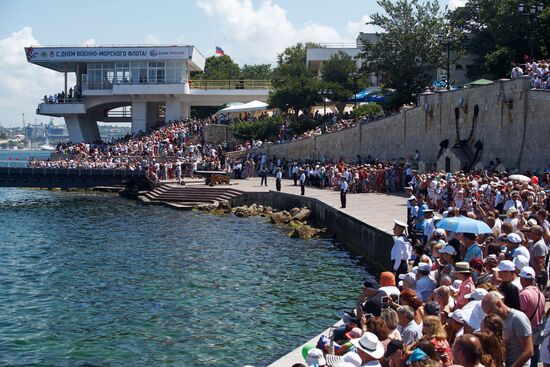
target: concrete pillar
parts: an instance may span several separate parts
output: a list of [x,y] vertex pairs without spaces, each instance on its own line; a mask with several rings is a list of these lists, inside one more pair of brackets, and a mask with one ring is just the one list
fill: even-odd
[[191,106],[189,102],[183,102],[182,105],[182,116],[184,119],[189,118],[191,117],[190,110]]
[[178,121],[182,119],[183,115],[183,103],[180,101],[171,99],[166,101],[165,109],[165,122],[174,121]]
[[147,105],[147,113],[146,124],[146,128],[149,129],[153,127],[157,124],[158,120],[158,112],[159,106],[163,104],[162,103],[156,102],[148,102]]
[[132,111],[131,109],[132,115],[132,134],[136,134],[140,132],[147,132],[147,102],[133,102],[132,105]]
[[70,141],[74,143],[87,142],[99,141],[101,138],[98,126],[97,121],[89,116],[85,115],[65,115],[65,121],[69,135]]

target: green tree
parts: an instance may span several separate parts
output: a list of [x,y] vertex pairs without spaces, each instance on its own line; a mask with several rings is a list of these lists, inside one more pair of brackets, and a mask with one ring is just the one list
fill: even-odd
[[265,140],[273,140],[279,133],[283,120],[282,116],[279,115],[275,116],[269,117],[253,122],[248,122],[240,121],[234,122],[229,126],[230,130],[237,139],[246,140],[258,139]]
[[355,61],[352,57],[341,51],[335,54],[327,61],[322,64],[321,72],[323,81],[322,85],[324,89],[328,89],[332,91],[332,95],[331,99],[338,102],[337,105],[338,110],[342,113],[346,103],[355,92],[356,94],[357,69]]
[[212,80],[233,80],[241,78],[241,70],[238,64],[233,61],[230,56],[226,55],[221,56],[213,56],[206,59],[205,68],[205,72],[197,74],[198,79],[205,80],[205,79]]
[[354,109],[353,113],[356,117],[360,118],[370,114],[375,115],[382,114],[383,110],[382,106],[374,102],[363,104]]
[[284,52],[278,55],[278,65],[273,71],[271,76],[272,90],[269,96],[269,104],[284,111],[289,109],[293,109],[296,115],[301,111],[310,107],[320,100],[317,91],[319,87],[319,83],[314,73],[307,69],[306,62],[306,51],[307,47],[315,47],[315,44],[305,44],[299,43],[294,46],[286,48]]
[[[484,77],[489,78],[508,77],[513,63],[524,63],[524,55],[530,55],[530,30],[529,17],[520,15],[517,9],[520,0],[482,0],[475,3],[469,1],[462,7],[457,8],[448,15],[451,26],[466,35],[464,47],[467,53],[476,56],[475,62],[468,70],[468,76],[474,79]],[[545,0],[545,10],[536,19],[534,25],[534,36],[535,58],[547,58],[550,54],[550,0]],[[533,4],[541,1],[524,1],[527,9]]]
[[413,94],[420,92],[431,83],[433,68],[443,64],[443,53],[436,37],[444,32],[444,19],[437,0],[427,0],[422,2],[418,0],[379,0],[378,3],[385,13],[377,13],[372,15],[370,24],[380,27],[384,31],[378,34],[378,42],[371,43],[366,40],[363,44],[363,51],[357,56],[365,61],[360,71],[366,75],[375,72],[383,75],[386,87],[395,88],[396,92],[393,98],[393,105],[397,106],[414,101]]
[[272,71],[270,64],[249,65],[245,64],[241,69],[241,78],[248,80],[270,80]]

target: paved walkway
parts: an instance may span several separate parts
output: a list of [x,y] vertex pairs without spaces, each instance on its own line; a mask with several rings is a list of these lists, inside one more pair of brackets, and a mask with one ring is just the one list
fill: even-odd
[[[316,198],[337,209],[373,227],[393,235],[393,220],[396,219],[406,222],[406,202],[404,194],[400,193],[396,195],[373,193],[347,194],[347,203],[346,208],[340,209],[340,191],[324,190],[310,187],[306,187],[304,195]],[[231,183],[234,188],[244,191],[250,192],[275,191],[275,179],[271,177],[268,178],[268,186],[260,186],[261,179],[257,177],[249,179],[236,180],[232,179]],[[284,179],[282,182],[282,192],[300,195],[300,186],[294,186],[293,181]]]

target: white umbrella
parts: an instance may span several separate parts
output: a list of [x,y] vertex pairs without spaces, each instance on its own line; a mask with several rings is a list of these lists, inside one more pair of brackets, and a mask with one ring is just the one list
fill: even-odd
[[509,179],[518,181],[523,182],[531,182],[531,178],[530,178],[527,176],[519,174],[509,175]]

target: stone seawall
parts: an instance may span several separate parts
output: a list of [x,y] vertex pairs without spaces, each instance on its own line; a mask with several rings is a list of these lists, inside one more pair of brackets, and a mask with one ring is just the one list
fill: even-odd
[[393,239],[389,234],[371,226],[344,213],[326,204],[320,200],[309,197],[271,191],[269,192],[247,192],[231,200],[231,206],[249,205],[254,203],[272,207],[277,209],[290,211],[293,207],[309,207],[312,211],[314,224],[319,227],[325,227],[349,248],[353,252],[363,256],[372,268],[376,270],[388,269],[390,265],[390,255]]
[[399,114],[383,119],[358,125],[352,128],[299,141],[282,144],[268,144],[260,149],[270,157],[274,155],[291,159],[307,159],[356,160],[358,154],[364,157],[369,155],[379,159],[388,159],[411,156],[418,149],[422,160],[429,167],[435,165],[440,148],[440,143],[447,139],[451,148],[457,141],[457,121],[459,140],[469,140],[468,146],[473,147],[478,140],[483,146],[480,157],[480,163],[484,165],[498,157],[508,169],[537,170],[546,168],[550,161],[550,150],[548,146],[550,139],[550,91],[531,90],[529,77],[512,80],[500,80],[490,85],[453,91],[420,94],[419,107],[403,109]]

